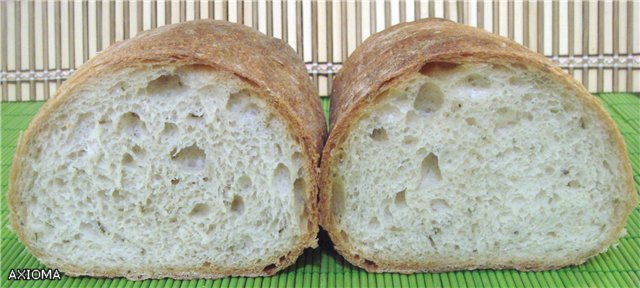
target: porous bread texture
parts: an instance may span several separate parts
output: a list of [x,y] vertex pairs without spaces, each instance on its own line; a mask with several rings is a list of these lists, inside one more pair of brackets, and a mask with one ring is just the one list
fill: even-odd
[[339,251],[351,261],[371,271],[397,271],[402,272],[489,268],[545,269],[583,262],[615,241],[628,214],[630,200],[635,205],[627,183],[623,151],[619,150],[604,119],[578,94],[547,74],[518,64],[436,63],[422,74],[417,73],[383,93],[350,127],[344,139],[333,148],[328,173],[331,185],[322,197],[330,197],[330,207],[323,224],[329,231]]
[[284,118],[248,85],[233,74],[199,66],[134,66],[89,80],[69,93],[25,146],[14,187],[16,228],[33,254],[47,266],[60,269],[72,275],[124,276],[135,279],[166,277],[188,278],[270,274],[291,263],[308,243],[309,233],[315,233],[315,219],[310,219],[309,206],[314,175],[307,173],[310,162]]

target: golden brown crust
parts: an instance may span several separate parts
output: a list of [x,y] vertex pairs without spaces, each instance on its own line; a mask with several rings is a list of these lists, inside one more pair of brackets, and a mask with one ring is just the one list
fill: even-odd
[[[322,146],[327,134],[324,116],[319,99],[307,74],[303,62],[289,46],[280,40],[266,36],[246,26],[222,21],[198,20],[163,27],[145,32],[129,40],[116,43],[80,67],[57,91],[54,97],[45,104],[32,121],[19,141],[10,174],[8,200],[13,228],[27,248],[37,257],[43,256],[30,247],[20,222],[18,210],[24,207],[19,203],[15,184],[20,175],[21,162],[26,154],[29,141],[41,130],[52,112],[59,108],[68,96],[90,79],[125,68],[140,66],[144,67],[155,66],[177,67],[191,65],[202,65],[233,74],[245,82],[285,119],[293,136],[301,143],[307,157],[305,165],[310,184],[306,195],[309,215],[309,233],[286,255],[279,259],[274,259],[275,267],[254,267],[250,269],[223,270],[213,267],[187,267],[182,271],[175,270],[138,272],[124,271],[93,271],[71,266],[58,267],[69,275],[87,275],[113,277],[124,276],[133,279],[160,278],[168,277],[185,279],[198,278],[218,278],[230,275],[247,276],[271,275],[293,263],[305,248],[317,246],[318,217],[317,202],[317,174]],[[54,267],[56,263],[44,263]]]
[[[320,195],[319,206],[322,227],[328,231],[337,251],[353,264],[362,267],[371,272],[392,272],[409,273],[421,271],[437,272],[454,270],[493,269],[513,268],[524,271],[534,271],[560,268],[564,266],[583,263],[589,258],[603,251],[621,236],[627,218],[638,202],[632,179],[632,172],[624,141],[614,122],[595,97],[588,93],[585,88],[543,56],[533,52],[506,38],[488,33],[482,30],[440,19],[425,19],[413,22],[399,24],[373,35],[357,48],[344,64],[335,79],[331,99],[330,121],[331,132],[323,151],[320,175]],[[429,68],[427,64],[439,62],[450,63],[468,63],[517,64],[546,74],[577,94],[599,117],[606,125],[610,138],[620,153],[620,160],[624,165],[628,199],[625,205],[616,210],[619,221],[612,234],[596,249],[585,255],[559,263],[489,263],[480,266],[470,262],[444,263],[374,263],[360,257],[355,249],[344,240],[339,230],[335,227],[331,212],[331,168],[342,143],[352,127],[366,110],[383,99],[388,88],[405,81]]]

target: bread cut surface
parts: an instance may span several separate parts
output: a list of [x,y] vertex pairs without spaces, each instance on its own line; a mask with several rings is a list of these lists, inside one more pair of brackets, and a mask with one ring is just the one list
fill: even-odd
[[[604,251],[624,233],[624,223],[637,201],[624,144],[612,121],[597,101],[558,69],[549,65],[543,57],[516,47],[505,39],[451,22],[427,20],[397,26],[373,36],[354,53],[338,76],[332,100],[332,132],[324,151],[321,178],[321,210],[323,227],[327,229],[338,251],[353,263],[371,271],[413,272],[489,268],[513,268],[523,270],[542,270],[582,263],[589,257]],[[442,46],[453,45],[456,40],[472,47],[437,53]],[[384,64],[369,57],[384,55],[386,49],[409,55],[389,56]],[[491,44],[503,49],[492,51]]]
[[[318,143],[324,135],[323,122],[310,123],[317,115],[302,118],[298,111],[320,111],[318,98],[313,94],[301,62],[289,48],[248,28],[223,22],[197,21],[158,29],[111,48],[81,68],[41,110],[21,139],[12,171],[9,197],[14,229],[32,253],[47,266],[60,269],[69,275],[122,276],[132,279],[159,278],[216,278],[231,275],[270,275],[292,263],[304,248],[316,246],[317,221],[315,168],[318,162]],[[280,65],[274,72],[283,79],[271,82],[257,73],[242,74],[247,55],[240,53],[247,43],[232,43],[227,35],[243,36],[239,42],[254,42],[254,53],[263,53],[270,61],[263,61],[263,66]],[[216,41],[193,46],[193,51],[183,51],[193,40],[188,39],[195,31],[203,38]],[[145,52],[136,48],[158,41],[152,50]],[[287,90],[296,86],[284,86],[285,81],[297,85],[297,96]],[[266,49],[269,45],[288,50],[276,51]],[[188,52],[197,58],[185,58],[179,54]],[[317,105],[300,109],[292,105]],[[128,63],[121,58],[135,56]]]

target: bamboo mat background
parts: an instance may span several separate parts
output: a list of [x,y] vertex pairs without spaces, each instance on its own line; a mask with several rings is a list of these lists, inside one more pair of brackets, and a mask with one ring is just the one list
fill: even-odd
[[320,95],[326,96],[331,92],[332,78],[343,60],[364,40],[372,33],[401,22],[430,17],[446,18],[508,37],[552,59],[592,92],[613,91],[640,92],[640,0],[604,1],[563,1],[415,0],[333,0],[306,1],[224,0],[116,0],[108,1],[0,0],[0,92],[2,101],[28,101],[49,99],[62,82],[82,63],[115,42],[135,36],[139,32],[167,24],[202,18],[212,18],[241,23],[288,42],[303,58]]
[[[306,250],[294,265],[271,277],[248,278],[236,277],[214,280],[200,280],[186,281],[164,280],[129,281],[122,279],[104,279],[87,277],[71,278],[65,276],[59,281],[7,281],[10,269],[31,268],[44,268],[25,248],[10,229],[6,201],[7,179],[19,132],[24,130],[43,102],[2,103],[1,111],[2,125],[1,137],[2,159],[0,222],[1,228],[1,269],[0,282],[2,287],[408,287],[412,288],[421,287],[640,287],[640,207],[635,208],[626,226],[627,234],[620,240],[618,245],[591,259],[583,265],[553,271],[537,272],[519,272],[512,270],[497,271],[489,270],[453,272],[447,273],[420,273],[409,275],[402,275],[394,273],[375,274],[366,272],[351,265],[334,251],[328,238],[323,232],[320,236],[320,247],[313,250]],[[597,95],[619,127],[626,142],[633,168],[633,175],[636,188],[640,192],[640,94],[627,94],[605,93]],[[323,107],[328,117],[328,98],[323,97]]]

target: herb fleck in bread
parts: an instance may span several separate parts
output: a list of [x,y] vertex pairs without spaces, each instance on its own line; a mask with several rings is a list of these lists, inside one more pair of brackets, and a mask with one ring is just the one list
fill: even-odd
[[294,262],[304,248],[317,246],[316,169],[326,129],[320,103],[299,57],[283,42],[237,24],[203,20],[162,27],[116,44],[84,65],[60,87],[56,96],[43,107],[20,140],[11,172],[9,198],[13,228],[32,254],[48,267],[62,269],[67,275],[122,276],[132,279],[159,278],[216,278],[231,275],[255,276],[272,274]]
[[544,270],[580,263],[605,250],[624,234],[625,221],[637,202],[630,165],[623,140],[614,123],[595,98],[569,76],[543,57],[507,39],[473,28],[443,20],[423,20],[397,25],[372,36],[360,46],[346,62],[336,78],[331,101],[331,133],[323,152],[320,199],[321,224],[329,233],[338,251],[352,263],[374,272],[393,271],[401,273],[490,268],[513,268],[521,270]]

